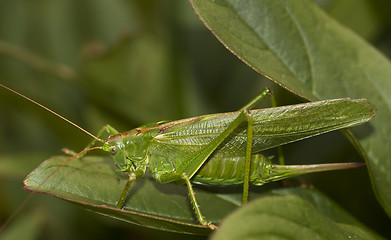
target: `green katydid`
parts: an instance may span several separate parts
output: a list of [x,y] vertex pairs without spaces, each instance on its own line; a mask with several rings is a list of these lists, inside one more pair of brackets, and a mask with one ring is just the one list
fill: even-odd
[[[42,107],[77,127],[94,138],[86,149],[66,161],[94,149],[101,149],[110,153],[119,171],[129,173],[129,179],[119,198],[117,207],[122,208],[132,182],[145,174],[148,168],[156,181],[162,183],[174,182],[185,184],[188,189],[189,197],[199,223],[212,229],[216,228],[212,223],[208,222],[202,214],[193,190],[192,183],[216,185],[224,185],[243,184],[243,205],[247,202],[249,183],[259,186],[266,183],[306,173],[350,168],[364,165],[360,163],[344,163],[301,165],[272,165],[270,159],[259,154],[261,151],[328,132],[362,124],[370,120],[375,114],[376,110],[374,106],[365,99],[354,99],[345,98],[306,103],[286,106],[251,110],[259,101],[272,94],[269,89],[263,90],[259,95],[238,111],[234,112],[205,115],[176,121],[151,123],[147,124],[124,133],[120,133],[108,124],[95,136],[51,110],[15,91],[1,84],[5,88],[17,94]],[[104,132],[111,134],[106,140],[99,139]],[[91,147],[98,142],[103,145],[97,147]],[[55,171],[47,177],[41,185],[52,176]],[[272,106],[275,102],[272,95]]]

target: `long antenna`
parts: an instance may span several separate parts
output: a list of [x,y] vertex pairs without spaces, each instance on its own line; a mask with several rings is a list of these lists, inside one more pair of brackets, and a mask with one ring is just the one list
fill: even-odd
[[18,95],[27,100],[37,105],[53,114],[58,117],[72,125],[95,139],[100,142],[103,142],[103,140],[102,140],[76,124],[64,117],[52,110],[35,101],[20,93],[2,84],[0,84],[0,86],[12,92],[17,95]]

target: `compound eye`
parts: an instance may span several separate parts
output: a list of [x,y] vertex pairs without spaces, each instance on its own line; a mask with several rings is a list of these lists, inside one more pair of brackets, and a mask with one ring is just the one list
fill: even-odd
[[110,152],[113,156],[114,155],[117,153],[117,147],[116,146],[112,146],[111,148],[110,146]]

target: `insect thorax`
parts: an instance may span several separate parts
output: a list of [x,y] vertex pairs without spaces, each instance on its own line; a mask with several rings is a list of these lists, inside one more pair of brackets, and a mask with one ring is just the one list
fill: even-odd
[[148,150],[148,146],[154,135],[156,135],[158,130],[154,129],[137,129],[129,132],[112,136],[106,140],[104,149],[109,152],[110,152],[115,164],[119,169],[120,171],[127,172],[134,172],[138,175],[144,175],[148,162],[147,154]]

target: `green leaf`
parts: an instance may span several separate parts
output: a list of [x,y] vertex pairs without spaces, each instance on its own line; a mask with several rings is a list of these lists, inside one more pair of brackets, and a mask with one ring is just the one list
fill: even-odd
[[286,0],[282,1],[264,0],[251,0],[246,2],[235,0],[221,0],[215,1],[191,0],[193,7],[202,21],[226,47],[255,70],[265,75],[280,85],[307,99],[326,99],[342,97],[361,98],[366,98],[376,106],[378,110],[377,116],[367,125],[359,129],[359,141],[368,156],[368,166],[376,196],[389,216],[391,216],[391,174],[390,148],[386,145],[391,141],[390,135],[391,129],[389,122],[391,118],[391,65],[389,61],[371,46],[348,29],[340,25],[326,14],[310,1],[302,1]]
[[[115,171],[111,158],[93,157],[87,157],[80,160],[75,159],[63,166],[49,178],[44,180],[69,157],[60,156],[51,158],[45,161],[27,176],[24,182],[26,190],[52,195],[80,205],[84,208],[101,214],[135,224],[162,230],[190,234],[205,235],[210,233],[210,229],[199,225],[187,197],[187,187],[173,184],[161,184],[146,176],[138,180],[130,191],[126,204],[122,210],[115,207],[122,191],[127,182],[127,175],[121,175]],[[202,208],[203,213],[209,221],[217,223],[225,216],[241,205],[241,191],[222,194],[196,189],[197,198]],[[260,196],[253,193],[252,197]]]
[[292,188],[273,191],[274,195],[258,199],[234,212],[223,221],[219,229],[212,238],[213,240],[248,239],[382,239],[369,230],[325,196],[317,191],[310,189]]

